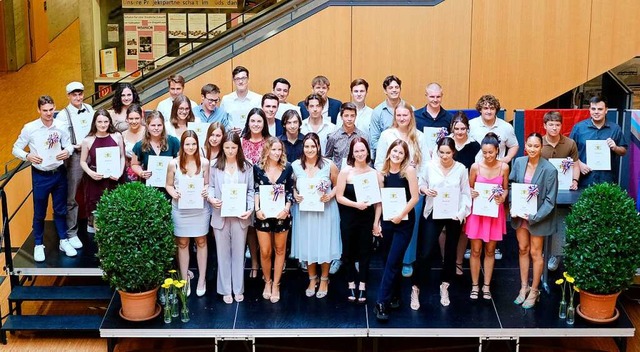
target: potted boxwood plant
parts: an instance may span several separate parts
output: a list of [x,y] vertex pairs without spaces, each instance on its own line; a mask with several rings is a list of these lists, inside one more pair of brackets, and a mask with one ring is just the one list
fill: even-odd
[[[603,183],[590,186],[584,190],[566,218],[566,228],[565,263],[567,271],[575,280],[575,284],[580,290],[580,306],[578,311],[582,316],[597,322],[614,319],[616,300],[619,294],[631,284],[636,270],[640,265],[640,219],[633,199],[617,185],[609,183]],[[594,299],[605,300],[605,307],[599,307]]]
[[98,248],[97,255],[104,279],[119,292],[122,302],[121,316],[128,320],[139,321],[150,319],[159,313],[156,301],[158,287],[162,284],[166,271],[171,268],[176,249],[173,233],[173,223],[171,217],[171,206],[163,194],[154,188],[145,186],[137,181],[118,186],[115,190],[105,192],[98,203],[95,215],[96,232],[95,237]]

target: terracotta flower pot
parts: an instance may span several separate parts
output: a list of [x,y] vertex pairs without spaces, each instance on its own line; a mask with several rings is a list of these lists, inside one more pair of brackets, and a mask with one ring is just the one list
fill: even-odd
[[150,319],[157,315],[156,301],[158,288],[152,290],[140,293],[129,293],[121,291],[118,291],[121,298],[122,309],[120,315],[125,319],[132,321],[142,321]]
[[580,311],[586,319],[593,318],[595,322],[605,320],[613,317],[615,312],[615,305],[620,292],[607,295],[593,294],[582,290],[580,292]]

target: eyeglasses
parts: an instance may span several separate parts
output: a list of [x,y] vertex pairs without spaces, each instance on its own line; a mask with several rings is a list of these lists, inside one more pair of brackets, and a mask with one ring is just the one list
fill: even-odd
[[210,103],[217,103],[221,100],[219,98],[213,99],[209,98],[205,98],[205,102],[206,101]]
[[235,77],[234,76],[233,81],[238,82],[246,81],[248,80],[248,76],[244,77]]
[[191,109],[189,108],[179,107],[177,110],[181,112],[187,112]]

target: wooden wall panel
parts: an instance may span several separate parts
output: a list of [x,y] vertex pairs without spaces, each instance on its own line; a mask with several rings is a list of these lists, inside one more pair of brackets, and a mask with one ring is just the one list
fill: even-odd
[[533,108],[586,81],[589,47],[588,37],[590,22],[590,10],[591,0],[567,0],[563,1],[549,0],[528,1],[498,0],[474,0],[473,5],[473,22],[472,35],[469,104],[474,104],[482,94],[490,93],[495,95],[500,99],[502,106],[509,110],[517,108]]
[[[349,85],[351,81],[351,58],[352,54],[351,39],[351,7],[330,7],[292,27],[232,59],[233,67],[240,65],[247,67],[250,72],[250,89],[261,94],[272,92],[272,81],[280,76],[289,79],[292,87],[288,101],[294,104],[304,99],[311,91],[311,80],[318,75],[323,75],[327,76],[331,84],[328,96],[343,100],[349,99]],[[227,79],[231,82],[230,74]]]
[[[231,81],[230,77],[232,68],[230,59],[220,65],[191,80],[186,82],[184,94],[197,103],[201,103],[201,98],[200,91],[202,86],[208,83],[216,84],[221,89],[221,96],[231,91]],[[151,110],[156,108],[159,102],[169,97],[168,88],[167,84],[167,92],[158,98],[155,99],[145,105],[145,109]]]
[[592,0],[591,23],[591,28],[589,42],[589,56],[588,75],[585,81],[593,78],[612,68],[621,64],[640,54],[640,31],[637,16],[640,12],[640,0],[617,0],[613,2],[609,0]]
[[469,85],[469,79],[472,2],[465,0],[448,0],[434,7],[353,7],[353,78],[362,77],[370,83],[368,105],[374,107],[385,98],[382,87],[382,82],[385,77],[392,74],[403,80],[402,97],[417,108],[425,104],[425,88],[428,83],[435,81],[440,83],[444,90],[443,106],[454,108],[466,108]]
[[[31,232],[32,228],[33,210],[33,205],[32,196],[30,196],[15,216],[10,223],[11,243],[11,247],[20,247]],[[22,201],[28,195],[32,188],[31,179],[31,170],[28,168],[17,173],[14,177],[8,184],[5,190],[7,198],[8,216],[15,212]],[[49,203],[47,219],[52,219],[52,207]]]

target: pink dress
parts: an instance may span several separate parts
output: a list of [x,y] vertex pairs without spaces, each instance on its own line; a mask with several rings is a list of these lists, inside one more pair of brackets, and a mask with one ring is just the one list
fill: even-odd
[[267,140],[263,139],[258,142],[253,142],[249,139],[242,138],[241,141],[242,147],[244,154],[245,158],[251,162],[252,164],[256,164],[260,159],[263,148]]
[[[501,241],[506,233],[506,219],[504,205],[500,205],[498,211],[498,217],[496,218],[472,214],[469,215],[466,220],[465,231],[469,239],[479,239],[484,242],[495,241]],[[499,175],[490,179],[483,177],[479,171],[475,182],[478,182],[498,185],[502,185],[503,179],[502,170]]]

